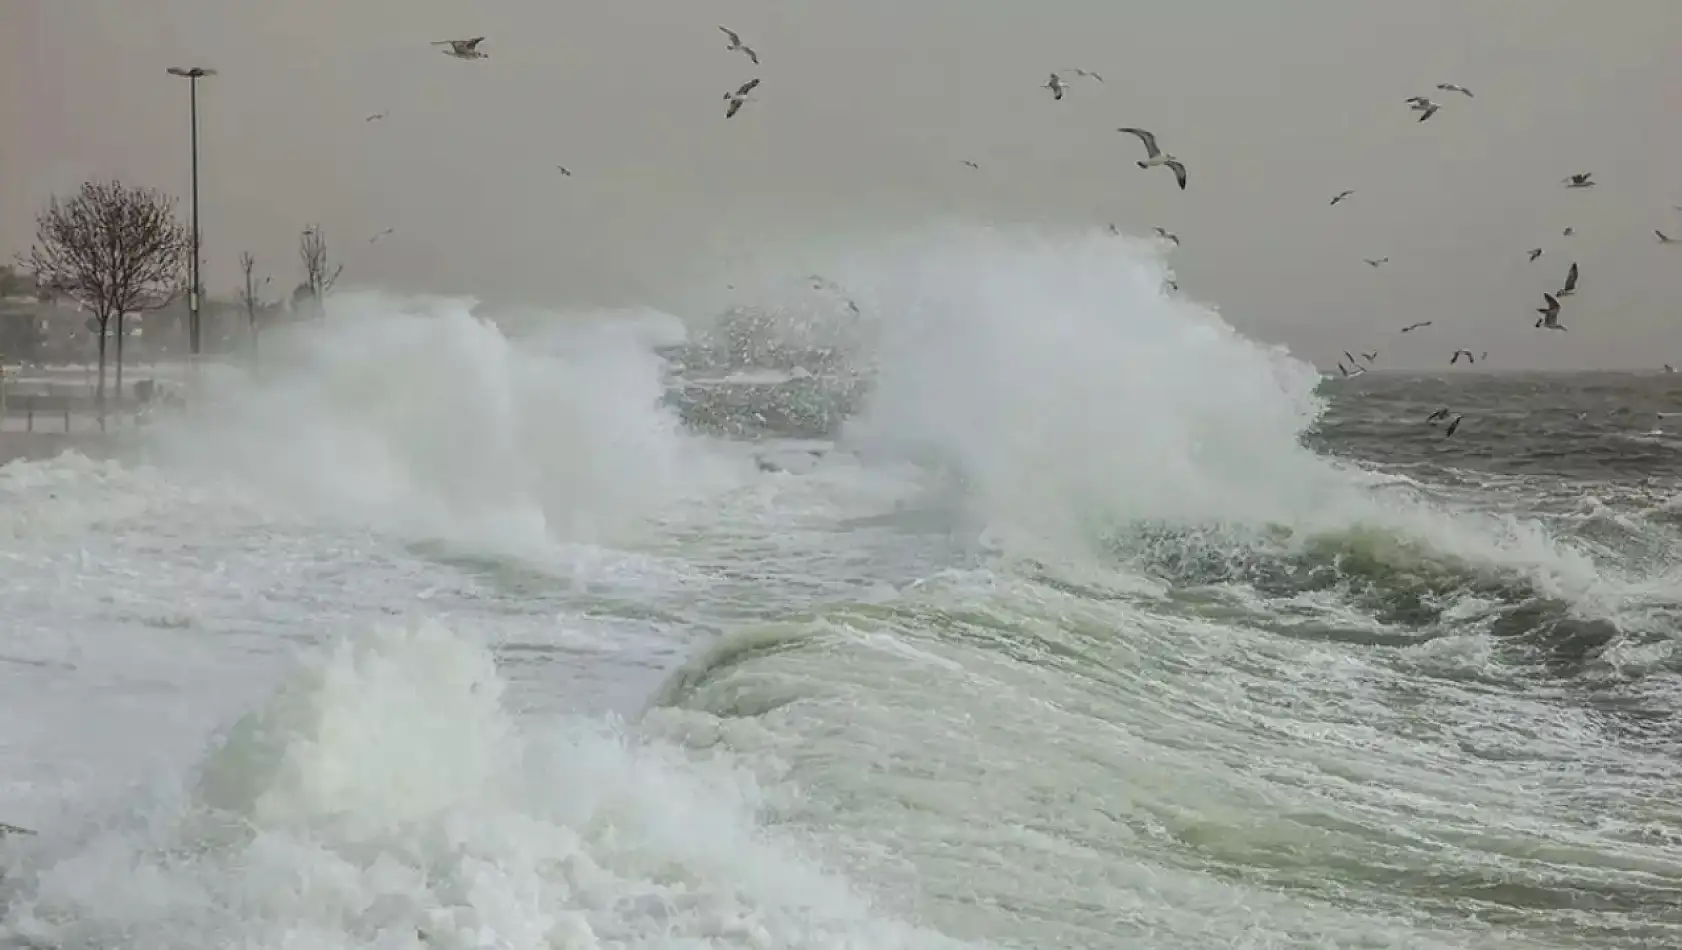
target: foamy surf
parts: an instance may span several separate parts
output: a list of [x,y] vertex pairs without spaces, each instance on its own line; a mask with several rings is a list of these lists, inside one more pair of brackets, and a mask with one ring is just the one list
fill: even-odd
[[38,946],[659,946],[1646,947],[1670,942],[1682,816],[1654,795],[1682,778],[1656,711],[1674,707],[1676,574],[1664,508],[1562,520],[1539,511],[1527,487],[1417,469],[1381,473],[1308,447],[1328,400],[1309,366],[1237,334],[1212,310],[1162,290],[1166,266],[1150,245],[1105,235],[944,229],[813,257],[781,253],[735,277],[737,308],[668,304],[693,331],[680,336],[661,313],[501,317],[468,301],[346,294],[327,324],[275,336],[259,374],[230,369],[193,413],[159,424],[138,461],[63,460],[0,468],[0,550],[21,664],[0,656],[1,723],[2,817],[41,828],[40,839],[5,844],[5,928]]
[[577,320],[514,340],[474,313],[470,301],[430,300],[416,303],[365,292],[336,300],[327,336],[306,327],[281,336],[257,372],[230,372],[214,380],[201,410],[170,421],[152,440],[163,461],[235,477],[239,483],[308,512],[410,535],[468,539],[477,544],[533,551],[556,539],[589,542],[603,539],[704,485],[718,463],[661,408],[663,364],[650,343],[662,339],[607,320]]
[[699,761],[601,722],[514,720],[503,706],[503,689],[490,652],[428,622],[342,642],[290,679],[263,707],[238,720],[180,795],[111,822],[66,823],[31,842],[7,881],[28,880],[29,896],[11,901],[3,938],[37,946],[196,947],[213,934],[222,945],[438,948],[652,946],[952,947],[959,944],[878,916],[841,881],[800,856],[796,841],[778,840],[754,821],[767,791],[725,760]]

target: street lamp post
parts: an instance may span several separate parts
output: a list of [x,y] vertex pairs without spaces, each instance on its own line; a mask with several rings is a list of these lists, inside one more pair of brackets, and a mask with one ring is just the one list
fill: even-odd
[[199,78],[216,75],[216,70],[195,66],[191,67],[171,67],[166,71],[172,75],[188,78],[190,93],[191,157],[191,235],[190,282],[188,296],[190,352],[195,364],[201,350],[200,315],[200,238],[198,196],[198,148],[196,90]]

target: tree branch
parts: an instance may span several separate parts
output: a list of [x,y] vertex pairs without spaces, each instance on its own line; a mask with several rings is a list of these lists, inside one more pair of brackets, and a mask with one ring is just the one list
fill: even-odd
[[174,201],[156,190],[110,182],[85,182],[71,199],[53,198],[37,219],[36,241],[20,262],[33,273],[38,285],[56,294],[69,297],[94,313],[103,334],[112,316],[162,307],[178,293],[189,242],[187,230],[175,219]]

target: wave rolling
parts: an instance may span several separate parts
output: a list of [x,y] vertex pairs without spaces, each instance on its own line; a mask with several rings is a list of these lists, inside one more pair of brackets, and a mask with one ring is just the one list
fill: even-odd
[[188,767],[107,815],[89,804],[7,855],[5,934],[34,945],[623,946],[1652,946],[1678,935],[1661,911],[1674,895],[1682,818],[1651,797],[1681,777],[1654,711],[1675,707],[1675,562],[1584,543],[1539,514],[1310,449],[1327,398],[1311,366],[1238,334],[1213,310],[1164,288],[1170,268],[1153,244],[1112,236],[949,227],[813,256],[780,250],[738,278],[730,312],[491,319],[470,301],[345,294],[326,325],[279,336],[259,369],[207,380],[214,398],[153,430],[143,462],[97,466],[73,459],[0,468],[8,552],[44,630],[58,590],[117,590],[121,618],[85,598],[84,651],[131,649],[164,627],[243,664],[259,642],[306,640],[310,657]]

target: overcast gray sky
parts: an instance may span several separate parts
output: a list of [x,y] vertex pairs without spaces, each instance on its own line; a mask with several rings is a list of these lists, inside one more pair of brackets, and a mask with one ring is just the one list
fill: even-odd
[[[1217,304],[1239,328],[1329,366],[1344,347],[1380,346],[1390,368],[1438,366],[1455,346],[1491,350],[1491,368],[1645,367],[1682,360],[1682,246],[1659,246],[1653,229],[1682,233],[1682,0],[1185,0],[1139,4],[1106,0],[625,0],[587,4],[534,0],[298,0],[263,4],[205,0],[0,0],[0,256],[26,248],[39,205],[89,177],[117,176],[187,195],[187,85],[164,68],[199,63],[222,71],[201,86],[201,202],[208,287],[231,288],[239,250],[251,249],[285,287],[296,281],[295,234],[319,220],[348,263],[346,280],[552,305],[664,303],[674,275],[767,231],[779,240],[893,229],[954,212],[996,222],[1115,223],[1140,234],[1160,223],[1183,237],[1176,264],[1185,291]],[[1133,168],[1139,144],[1114,129],[1134,124],[1153,129],[1191,167],[1191,189],[1181,194],[1166,171]],[[1563,334],[1532,331],[1533,310],[1574,259],[1584,273]],[[1051,70],[1078,65],[1104,73],[1055,104],[1041,86]],[[489,61],[462,62],[440,55],[429,40],[485,34]],[[760,99],[726,123],[722,91],[761,75]],[[762,69],[725,50],[717,24],[730,25],[762,53]],[[1421,125],[1402,100],[1417,93],[1437,97],[1444,109]],[[1559,181],[1573,171],[1594,171],[1598,188],[1567,191]],[[1396,326],[1427,317],[1439,332],[1396,336]],[[1471,87],[1473,100],[1432,88],[1444,80]],[[1359,193],[1333,209],[1326,202],[1344,187]],[[1375,271],[1362,257],[1392,258]]]

